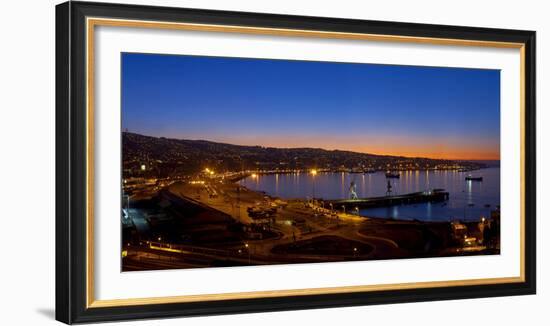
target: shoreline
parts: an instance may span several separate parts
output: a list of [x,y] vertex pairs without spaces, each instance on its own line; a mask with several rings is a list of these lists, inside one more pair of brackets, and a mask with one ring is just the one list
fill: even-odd
[[[461,232],[458,237],[453,232],[453,223],[446,221],[429,221],[383,218],[330,211],[304,199],[286,200],[249,189],[235,182],[222,182],[212,180],[203,183],[177,182],[164,188],[144,202],[141,213],[138,202],[130,221],[140,217],[147,227],[136,234],[129,229],[123,237],[123,269],[135,270],[283,264],[435,257],[480,254],[492,254],[500,252],[498,246],[487,247],[478,228],[478,222],[462,222],[457,224]],[[160,219],[151,219],[163,215]]]
[[[355,215],[355,209],[359,206],[361,216],[393,219],[405,221],[444,222],[460,221],[465,222],[477,221],[483,217],[489,217],[493,211],[500,209],[499,182],[499,167],[487,167],[471,175],[484,177],[485,182],[465,181],[468,172],[449,172],[441,170],[421,173],[412,171],[402,174],[400,179],[384,179],[383,173],[371,176],[367,174],[357,176],[353,173],[345,173],[317,172],[317,177],[304,174],[300,176],[266,176],[258,181],[258,175],[237,181],[240,185],[269,196],[286,200],[311,200],[312,193],[318,194],[314,199],[324,203],[327,208],[330,203],[334,204],[334,209],[342,211],[341,205],[345,202],[346,210]],[[449,198],[442,199],[434,197],[430,199],[418,200],[414,198],[402,199],[406,196],[422,193],[448,193]],[[348,192],[347,185],[354,186],[359,197],[355,203],[351,198],[351,192]],[[374,203],[385,198],[390,199],[396,197],[396,203]],[[384,195],[386,183],[391,181],[393,191]],[[432,203],[431,207],[425,204]]]
[[[461,223],[470,223],[479,221],[479,218],[473,219],[456,218],[445,220],[434,220],[428,221],[415,218],[402,218],[384,217],[369,215],[353,214],[337,212],[342,218],[347,218],[348,220],[361,221],[366,219],[384,221],[392,221],[406,223],[415,223],[420,224],[425,223],[429,224],[446,223],[458,222]],[[234,185],[238,185],[239,187],[247,192],[256,194],[262,197],[268,197],[272,200],[277,200],[308,203],[308,198],[282,198],[277,196],[273,196],[264,191],[251,189],[239,183],[242,179],[249,177],[251,175],[247,175],[237,180],[231,180],[230,183]],[[145,195],[137,197],[141,197],[137,201],[149,199],[159,194],[162,190],[166,190],[178,184],[187,185],[189,181],[176,181],[160,189],[153,192],[146,192]],[[400,204],[390,205],[386,207],[416,205],[419,203],[413,203],[409,204]],[[337,201],[341,199],[334,199],[326,200],[322,198],[317,198],[314,200],[323,201]],[[197,202],[190,197],[187,197],[192,201]],[[174,195],[181,196],[181,194],[176,194]],[[334,172],[326,172],[330,174]],[[202,203],[203,205],[207,205],[206,203]],[[265,173],[268,174],[275,174],[273,173]]]
[[[340,218],[345,218],[349,220],[356,221],[372,220],[377,221],[389,221],[414,224],[448,224],[453,222],[466,223],[472,223],[480,221],[478,220],[459,219],[445,220],[435,220],[429,221],[413,218],[408,219],[400,218],[384,217],[365,215],[361,215],[338,212],[333,212],[333,214],[338,214]],[[253,190],[243,185],[239,184],[240,179],[236,181],[231,181],[232,184],[238,186],[247,192],[255,194],[262,197],[267,197],[274,201],[279,200],[291,202],[307,203],[310,201],[306,198],[285,198],[269,195],[267,192],[259,190]],[[185,181],[177,181],[166,188],[179,184],[186,184]],[[388,206],[386,207],[414,205],[413,203],[409,204],[397,204]],[[316,201],[326,201],[322,198],[317,198]],[[325,200],[328,201],[336,201],[340,199],[334,200]],[[322,209],[322,207],[317,206],[318,209]],[[192,201],[196,201],[191,198],[188,198]],[[324,213],[328,213],[327,208]],[[181,194],[175,194],[179,196]],[[202,203],[204,205],[208,204]]]

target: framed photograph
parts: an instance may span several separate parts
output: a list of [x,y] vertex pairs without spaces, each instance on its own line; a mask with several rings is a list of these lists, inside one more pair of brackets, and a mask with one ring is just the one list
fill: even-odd
[[68,323],[283,310],[529,294],[535,294],[535,31],[527,31],[172,8],[78,2],[71,1],[56,6],[56,319]]

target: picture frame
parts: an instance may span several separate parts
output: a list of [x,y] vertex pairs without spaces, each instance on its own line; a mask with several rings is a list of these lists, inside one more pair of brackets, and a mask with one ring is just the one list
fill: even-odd
[[[56,319],[66,324],[134,319],[258,312],[457,299],[536,294],[536,118],[535,113],[536,99],[535,86],[536,32],[530,31],[373,21],[175,8],[70,1],[56,6]],[[519,220],[519,276],[472,279],[324,287],[227,293],[223,292],[204,295],[151,296],[134,298],[97,299],[95,295],[97,258],[95,254],[96,228],[94,221],[95,202],[94,133],[103,127],[94,122],[94,109],[97,103],[94,91],[96,80],[94,54],[95,30],[100,26],[120,27],[126,29],[172,31],[196,31],[208,33],[290,37],[302,40],[315,39],[357,40],[368,42],[392,42],[407,46],[421,46],[426,45],[512,49],[519,52],[519,116],[516,120],[519,124],[520,134],[516,136],[520,148],[519,167],[520,202]]]

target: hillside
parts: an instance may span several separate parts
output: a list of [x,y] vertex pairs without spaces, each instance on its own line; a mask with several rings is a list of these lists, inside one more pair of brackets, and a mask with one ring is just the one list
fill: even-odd
[[[185,173],[192,173],[200,170],[207,166],[218,170],[235,171],[250,169],[257,169],[272,170],[320,168],[335,169],[346,168],[350,169],[359,167],[379,169],[413,167],[433,168],[438,165],[452,164],[454,161],[419,158],[411,158],[395,156],[386,156],[337,150],[328,150],[317,148],[279,148],[255,146],[244,146],[200,140],[172,139],[161,137],[153,137],[127,132],[123,132],[122,139],[124,169],[131,169],[145,162],[154,163],[158,168],[163,170],[167,169]],[[483,167],[482,163],[468,163],[462,162],[459,164],[473,168]]]

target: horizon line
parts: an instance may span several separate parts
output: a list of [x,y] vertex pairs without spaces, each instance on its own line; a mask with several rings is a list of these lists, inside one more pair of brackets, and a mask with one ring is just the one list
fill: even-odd
[[254,147],[259,147],[279,149],[316,149],[328,151],[335,151],[348,152],[360,154],[380,156],[384,156],[399,157],[410,159],[429,159],[436,160],[459,161],[501,161],[500,157],[498,158],[488,158],[490,159],[482,158],[446,158],[422,156],[411,156],[395,154],[382,154],[374,152],[366,152],[342,149],[333,149],[318,147],[279,147],[275,146],[253,145],[240,144],[225,142],[216,141],[205,139],[199,139],[181,138],[153,135],[144,134],[136,132],[128,131],[123,130],[122,133],[127,133],[134,134],[147,137],[158,138],[162,138],[174,140],[202,141],[207,142],[229,145],[237,146]]

